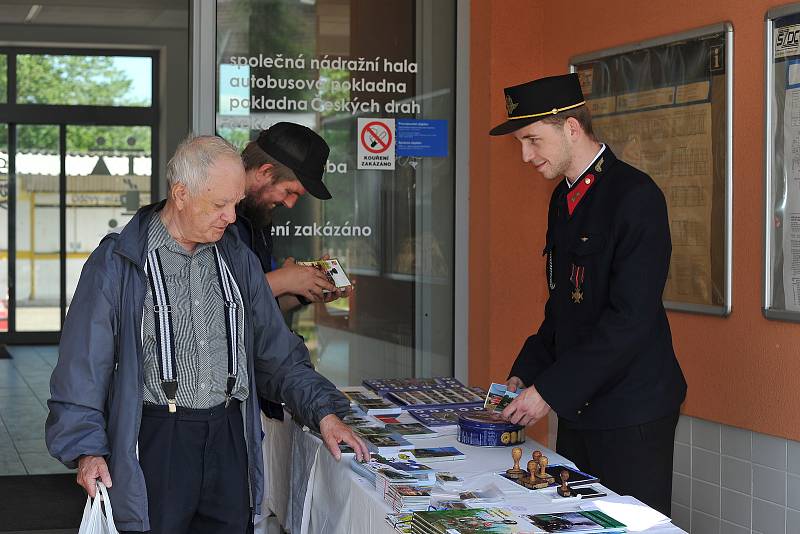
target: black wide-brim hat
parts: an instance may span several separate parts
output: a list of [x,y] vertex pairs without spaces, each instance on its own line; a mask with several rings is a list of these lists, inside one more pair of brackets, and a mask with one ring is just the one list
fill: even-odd
[[326,200],[333,197],[322,181],[330,151],[329,147],[322,137],[308,127],[288,122],[277,122],[268,129],[261,131],[256,143],[269,155],[292,170],[305,189],[313,196],[319,199]]
[[566,110],[573,109],[585,104],[584,96],[582,92],[577,73],[542,78],[504,89],[505,103],[508,116],[508,120],[492,129],[489,134],[493,136],[505,135],[545,118]]

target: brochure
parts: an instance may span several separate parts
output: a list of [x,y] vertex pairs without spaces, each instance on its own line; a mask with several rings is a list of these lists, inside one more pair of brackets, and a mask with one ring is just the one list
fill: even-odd
[[[326,260],[322,259],[313,261],[298,261],[297,264],[316,268],[325,274],[331,284],[340,290],[351,286],[352,285],[344,269],[337,258]],[[331,293],[327,290],[324,290],[323,293]]]

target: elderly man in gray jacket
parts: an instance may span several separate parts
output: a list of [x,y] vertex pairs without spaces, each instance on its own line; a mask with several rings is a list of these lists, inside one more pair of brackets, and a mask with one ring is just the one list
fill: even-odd
[[244,195],[245,173],[238,151],[223,139],[209,136],[187,139],[168,164],[168,200],[140,209],[120,233],[107,236],[86,262],[63,328],[57,366],[52,374],[46,437],[50,453],[70,468],[78,468],[77,481],[94,497],[97,478],[109,487],[117,528],[122,531],[162,533],[247,533],[263,491],[263,465],[260,450],[261,430],[256,391],[267,398],[284,400],[296,416],[308,426],[319,428],[328,449],[338,460],[340,443],[345,442],[354,449],[359,460],[369,455],[363,442],[336,416],[348,410],[348,403],[329,381],[313,371],[303,341],[287,329],[256,257],[241,243],[234,227],[236,204]]

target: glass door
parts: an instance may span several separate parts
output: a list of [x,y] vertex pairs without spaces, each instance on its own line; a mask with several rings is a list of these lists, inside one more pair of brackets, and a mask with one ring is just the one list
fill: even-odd
[[151,201],[151,128],[144,126],[68,126],[66,140],[67,151],[66,164],[67,185],[66,194],[66,302],[67,309],[74,294],[84,263],[105,235],[111,232],[118,232],[130,219],[140,207]]
[[60,222],[60,156],[59,127],[55,125],[25,125],[16,125],[16,150],[11,154],[14,158],[15,203],[14,284],[13,308],[15,312],[15,331],[20,332],[57,332],[61,329]]
[[139,207],[152,201],[155,180],[153,170],[156,159],[158,111],[154,96],[159,77],[156,52],[126,51],[124,57],[104,50],[24,48],[0,48],[0,260],[0,343],[56,343],[85,260],[108,232],[119,231]]
[[[9,332],[9,232],[0,232],[0,334]],[[8,124],[0,124],[0,229],[7,229],[9,218],[9,165],[8,136]]]

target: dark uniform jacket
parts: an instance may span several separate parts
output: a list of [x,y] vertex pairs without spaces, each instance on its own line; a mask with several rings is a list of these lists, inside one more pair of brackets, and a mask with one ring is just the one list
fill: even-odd
[[666,204],[662,192],[649,176],[618,159],[607,147],[570,189],[564,180],[557,186],[550,201],[546,245],[543,253],[547,258],[545,270],[550,290],[543,321],[537,333],[527,339],[509,375],[519,377],[527,386],[533,385],[559,417],[561,424],[580,429],[607,429],[641,424],[675,413],[685,397],[686,384],[673,350],[670,328],[662,302],[662,295],[669,269],[671,244]]

